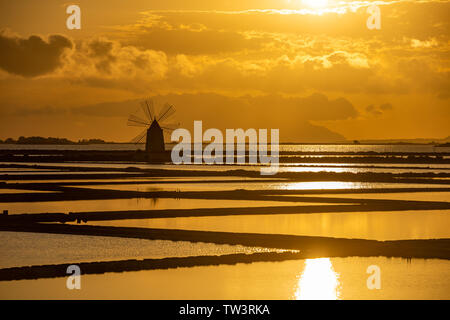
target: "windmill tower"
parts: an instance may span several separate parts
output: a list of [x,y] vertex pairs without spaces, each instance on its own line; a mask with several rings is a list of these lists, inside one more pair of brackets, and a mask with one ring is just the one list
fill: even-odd
[[146,153],[162,153],[165,151],[164,134],[173,131],[177,126],[177,124],[166,124],[167,120],[176,112],[174,106],[167,103],[160,108],[158,113],[155,112],[155,107],[153,101],[149,99],[141,102],[141,106],[140,110],[143,116],[139,115],[139,110],[129,116],[127,125],[131,126],[144,127],[146,128],[137,136],[131,141],[138,145],[146,137],[145,148]]

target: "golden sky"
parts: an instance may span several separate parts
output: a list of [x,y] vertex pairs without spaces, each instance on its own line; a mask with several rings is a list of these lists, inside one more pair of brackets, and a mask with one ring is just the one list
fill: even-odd
[[[138,100],[151,96],[160,101],[173,103],[177,109],[177,118],[182,127],[191,128],[193,120],[203,120],[203,128],[280,128],[280,141],[325,142],[359,139],[444,138],[450,135],[449,72],[449,25],[450,1],[425,0],[421,1],[246,0],[167,0],[163,1],[135,0],[90,0],[71,2],[55,0],[21,1],[0,0],[0,138],[37,135],[64,137],[72,139],[99,138],[111,141],[130,141],[138,132],[126,125],[127,116],[139,107]],[[66,25],[66,6],[77,3],[81,9],[81,30],[67,30]],[[381,30],[370,30],[366,27],[367,9],[374,2],[379,6],[381,14]]]

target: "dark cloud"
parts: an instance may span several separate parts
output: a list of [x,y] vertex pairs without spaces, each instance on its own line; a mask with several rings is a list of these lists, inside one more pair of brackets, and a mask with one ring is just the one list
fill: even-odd
[[450,98],[450,93],[447,91],[443,92],[442,92],[437,95],[438,98],[442,100],[446,100],[446,99]]
[[99,117],[122,117],[126,118],[130,113],[139,107],[139,100],[125,100],[127,101],[115,102],[111,102],[103,103],[92,105],[76,107],[71,109],[71,113],[75,115],[79,115]]
[[388,103],[383,103],[385,104],[382,104],[378,107],[372,104],[367,106],[365,109],[367,113],[376,116],[380,116],[384,113],[393,109],[393,108],[392,104]]
[[[227,128],[276,128],[280,129],[281,140],[286,141],[322,142],[338,142],[345,141],[345,137],[323,126],[311,123],[313,121],[342,120],[356,117],[358,113],[352,104],[346,98],[330,99],[322,94],[318,93],[305,97],[284,97],[280,95],[248,96],[248,95],[233,97],[212,93],[198,93],[194,94],[173,94],[163,95],[152,97],[157,106],[167,102],[174,104],[177,110],[174,121],[180,121],[182,127],[192,130],[193,120],[202,120],[206,128],[217,128],[223,130]],[[70,113],[77,116],[95,117],[109,122],[108,118],[123,118],[124,125],[129,114],[139,109],[139,100],[127,100],[119,102],[110,102],[78,107],[70,109]]]
[[[212,118],[217,118],[217,113],[224,113],[222,119],[244,120],[242,124],[252,122],[251,118],[259,120],[266,119],[273,122],[280,117],[285,122],[287,116],[294,116],[297,120],[310,121],[346,120],[358,116],[358,112],[352,104],[345,98],[329,99],[325,94],[317,93],[304,97],[284,97],[278,94],[258,96],[252,96],[246,95],[235,97],[212,93],[198,93],[194,94],[172,94],[156,96],[152,98],[157,103],[161,104],[168,102],[175,104],[185,119],[196,118],[201,119],[213,114]],[[125,116],[139,107],[140,100],[128,100],[117,102],[109,102],[71,108],[70,112],[74,114],[93,116],[110,117]]]
[[16,37],[9,37],[4,33],[0,31],[0,68],[10,73],[20,75],[26,77],[32,77],[48,73],[53,71],[61,65],[61,59],[64,49],[68,48],[72,48],[72,42],[66,37],[59,35],[53,35],[49,36],[47,41],[36,35],[32,35],[28,39]]
[[366,112],[372,115],[376,115],[375,116],[381,115],[381,112],[377,110],[375,106],[373,105],[368,105],[366,108]]
[[329,100],[324,94],[317,93],[305,98],[300,98],[294,99],[296,104],[302,111],[305,117],[309,120],[343,120],[356,117],[358,114],[357,110],[354,107],[347,99],[343,98],[339,98],[334,100]]
[[[217,128],[221,130],[228,128],[257,128],[280,129],[280,140],[285,141],[310,142],[341,142],[347,140],[340,134],[332,131],[322,125],[314,123],[314,121],[343,120],[356,117],[358,113],[352,104],[346,98],[331,99],[320,93],[304,97],[284,97],[280,95],[251,96],[247,95],[234,97],[213,93],[198,93],[194,94],[172,94],[155,96],[152,98],[157,106],[168,102],[175,105],[177,111],[172,121],[180,123],[182,127],[193,131],[193,120],[202,120],[205,128]],[[49,120],[55,118],[80,119],[84,123],[88,123],[94,127],[100,122],[109,129],[114,127],[110,124],[117,123],[121,125],[114,130],[122,130],[126,136],[128,131],[132,137],[135,132],[132,128],[127,128],[126,124],[129,114],[139,111],[141,98],[116,102],[110,102],[67,108],[43,107],[38,109],[34,108],[16,107],[2,113],[8,116],[42,116]],[[105,134],[116,134],[105,129]]]
[[95,66],[97,70],[103,73],[110,74],[111,72],[111,64],[117,61],[117,57],[113,55],[114,42],[103,39],[95,39],[87,43],[88,49],[87,55],[93,59]]
[[95,39],[91,41],[88,45],[90,49],[90,55],[96,57],[107,57],[111,56],[111,52],[113,48],[114,43],[111,41],[99,39]]
[[244,49],[250,49],[254,50],[261,49],[265,43],[269,42],[269,38],[261,36],[257,38],[247,38],[243,35],[237,32],[222,31],[216,30],[201,30],[199,31],[187,29],[168,29],[157,27],[147,27],[141,29],[137,35],[130,42],[131,44],[145,49],[160,50],[170,54],[188,54],[192,55],[205,54],[213,54],[237,51]]
[[0,102],[0,117],[22,117],[45,116],[54,116],[63,115],[67,114],[67,109],[54,107],[54,106],[47,105],[40,107],[30,107],[22,105],[12,104],[6,104]]
[[380,105],[380,109],[384,111],[390,110],[394,109],[393,108],[392,104],[388,103],[383,103],[385,104]]

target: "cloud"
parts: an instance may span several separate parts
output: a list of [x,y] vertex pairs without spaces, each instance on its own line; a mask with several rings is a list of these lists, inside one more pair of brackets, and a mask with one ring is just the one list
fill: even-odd
[[380,109],[384,111],[392,110],[393,108],[392,104],[388,103],[383,103],[385,104],[380,105]]
[[[425,56],[417,56],[417,55],[411,58],[406,58],[398,59],[397,66],[398,70],[403,76],[406,79],[411,83],[411,88],[416,88],[424,92],[431,92],[436,93],[441,96],[445,94],[450,86],[450,72],[448,68],[448,61],[440,61],[434,58],[428,58]],[[430,55],[430,51],[426,54]]]
[[[242,123],[252,123],[252,118],[257,122],[263,119],[268,122],[275,121],[280,115],[284,116],[289,115],[305,121],[329,121],[356,118],[358,113],[355,107],[345,98],[330,99],[324,94],[316,93],[303,97],[286,97],[275,94],[254,96],[246,95],[234,97],[221,94],[205,92],[201,93],[156,95],[150,98],[161,104],[168,102],[175,104],[181,113],[185,113],[188,118],[200,118],[208,117],[211,109],[214,119],[218,113],[223,113],[225,118],[239,121],[248,116]],[[105,102],[97,104],[73,107],[66,110],[61,108],[60,112],[91,116],[108,117],[126,116],[135,109],[139,108],[140,102],[147,98],[143,97],[139,99],[132,99],[115,102]],[[56,108],[46,107],[32,112],[38,112],[42,114],[56,114]],[[26,108],[20,112],[16,110],[13,114],[27,114]]]
[[[322,137],[325,142],[336,138],[334,131],[349,137],[388,135],[378,129],[396,116],[397,123],[392,124],[390,132],[402,131],[415,135],[426,113],[433,125],[420,127],[421,134],[445,131],[444,119],[448,118],[450,68],[448,55],[449,33],[448,12],[450,1],[399,1],[379,2],[382,18],[382,30],[368,30],[366,26],[368,15],[365,8],[372,1],[346,1],[347,13],[327,12],[319,15],[297,10],[300,1],[231,1],[225,5],[216,1],[195,0],[190,3],[172,0],[167,3],[144,4],[137,9],[131,3],[128,11],[137,14],[143,10],[156,9],[144,14],[142,20],[133,22],[121,14],[123,10],[109,10],[118,17],[102,24],[101,34],[89,31],[96,38],[80,37],[77,41],[64,37],[71,45],[55,55],[53,67],[37,72],[38,78],[18,72],[26,59],[20,56],[14,73],[0,64],[1,113],[7,113],[16,106],[33,106],[32,114],[41,117],[71,116],[96,128],[100,117],[107,118],[112,129],[112,117],[121,125],[124,117],[137,106],[137,98],[148,95],[170,99],[178,106],[181,120],[205,119],[209,127],[279,127],[287,140]],[[31,39],[2,34],[2,41],[21,49]],[[59,41],[38,37],[45,48]],[[362,106],[357,110],[350,101]],[[395,115],[392,105],[384,101],[395,103]],[[17,112],[28,113],[19,108]],[[293,10],[272,10],[285,8]]]
[[382,4],[383,29],[373,33],[364,26],[368,15],[364,9],[368,2],[352,2],[357,11],[349,10],[344,14],[330,12],[320,15],[274,10],[214,11],[176,10],[146,12],[142,20],[129,25],[114,26],[108,34],[108,38],[83,39],[67,54],[61,67],[52,74],[73,84],[94,88],[118,89],[130,92],[141,93],[151,89],[153,93],[166,92],[188,92],[197,91],[245,93],[283,93],[292,95],[317,91],[344,94],[406,94],[411,92],[430,93],[440,97],[446,97],[445,91],[449,84],[447,51],[448,35],[448,22],[444,13],[449,4],[429,1],[421,4],[402,1],[393,1]]
[[[152,10],[145,12],[143,17],[137,24],[126,26],[123,30],[127,37],[143,35],[153,28],[157,31],[161,29],[175,31],[180,30],[182,26],[202,26],[202,29],[196,27],[196,31],[216,31],[220,30],[237,33],[250,30],[262,33],[276,33],[306,36],[311,35],[325,35],[342,38],[347,37],[354,39],[372,39],[375,35],[378,39],[389,40],[404,37],[413,38],[420,41],[434,36],[446,37],[449,23],[447,18],[449,5],[449,1],[376,1],[380,8],[382,17],[382,29],[374,32],[365,26],[369,15],[365,9],[372,4],[368,1],[355,1],[345,4],[340,1],[330,1],[330,7],[335,6],[346,10],[327,10],[318,15],[309,11],[299,10],[263,10],[259,9],[235,11],[229,10]],[[272,5],[286,7],[286,1],[278,1]],[[260,8],[264,5],[259,1],[252,8]],[[298,7],[299,1],[291,1],[292,5]]]
[[166,56],[164,52],[145,49],[141,50],[133,46],[123,45],[117,41],[104,38],[95,38],[83,40],[78,42],[76,48],[68,57],[64,68],[60,70],[58,76],[65,77],[70,77],[73,82],[96,82],[101,83],[109,80],[114,82],[118,80],[123,81],[133,79],[148,80],[146,81],[164,78],[168,68]]
[[47,41],[37,35],[33,35],[26,39],[14,36],[10,37],[4,32],[0,32],[0,68],[10,73],[27,77],[33,77],[49,73],[53,71],[62,65],[62,57],[64,50],[72,48],[72,42],[66,37],[59,35],[50,35]]
[[379,110],[378,111],[374,105],[368,105],[366,108],[366,112],[372,115],[379,116],[382,114]]
[[[182,126],[192,130],[193,120],[202,120],[205,126],[222,129],[231,128],[279,128],[284,140],[317,142],[322,141],[345,141],[343,136],[320,125],[313,124],[312,121],[340,120],[354,118],[359,114],[352,104],[345,98],[329,99],[323,94],[318,93],[304,97],[285,97],[278,95],[270,95],[254,96],[246,95],[234,97],[213,93],[193,93],[189,94],[175,94],[159,95],[152,97],[157,105],[167,102],[175,105],[177,112],[174,120],[180,121]],[[142,99],[110,102],[77,107],[70,110],[72,114],[77,116],[102,117],[103,121],[111,117],[121,117],[125,121],[128,115],[139,108],[139,103]]]
[[345,98],[339,98],[334,100],[330,100],[323,94],[316,93],[306,98],[298,98],[294,99],[297,106],[301,108],[302,112],[307,119],[310,120],[328,121],[331,120],[343,120],[356,117],[358,113],[354,106]]
[[[448,41],[448,19],[444,13],[448,11],[449,3],[427,1],[419,3],[408,1],[394,1],[376,2],[381,6],[383,27],[375,32],[367,29],[366,22],[368,15],[365,9],[371,2],[348,1],[335,5],[347,8],[345,12],[332,10],[319,15],[297,10],[253,10],[231,11],[197,10],[157,10],[145,12],[142,19],[131,25],[117,26],[115,36],[119,42],[144,50],[159,50],[166,53],[171,62],[164,83],[153,83],[151,88],[170,88],[175,91],[207,90],[248,92],[252,91],[294,93],[312,91],[348,93],[387,94],[405,94],[413,91],[417,92],[434,91],[435,95],[444,96],[443,90],[448,84],[446,49]],[[409,63],[413,55],[432,67],[425,71],[426,83],[416,81],[418,74],[403,67],[400,62]]]
[[240,51],[244,48],[254,50],[261,49],[264,44],[268,39],[247,38],[246,36],[240,33],[220,30],[194,30],[185,28],[181,26],[175,29],[172,28],[168,29],[153,26],[141,28],[139,36],[129,43],[135,46],[155,50],[165,51],[168,54],[188,54],[192,55],[203,54],[213,54]]
[[62,35],[50,35],[47,40],[33,34],[28,38],[21,38],[15,35],[9,35],[4,32],[0,32],[0,68],[11,74],[19,75],[30,78],[38,76],[45,76],[61,78],[73,83],[106,83],[110,81],[137,79],[146,81],[164,78],[168,68],[166,56],[163,52],[145,49],[141,50],[132,46],[123,45],[117,41],[100,37],[81,40],[76,42]]
[[437,39],[431,38],[433,39],[423,41],[416,39],[411,39],[411,47],[416,48],[430,48],[438,45],[438,42],[435,40]]
[[[344,141],[345,137],[338,133],[330,130],[322,125],[313,122],[318,121],[335,121],[356,118],[358,113],[353,105],[346,98],[329,99],[325,94],[317,93],[302,97],[286,97],[275,94],[270,94],[257,96],[245,95],[235,97],[214,93],[202,92],[204,93],[194,93],[157,95],[152,97],[156,105],[161,105],[168,102],[174,105],[177,111],[172,121],[179,122],[182,127],[193,130],[193,120],[202,120],[205,128],[217,128],[223,130],[227,128],[276,128],[280,129],[280,140],[285,141],[326,142],[335,142]],[[122,125],[115,129],[123,132],[126,137],[129,132],[130,139],[138,133],[132,128],[127,128],[126,121],[129,115],[140,108],[140,101],[146,98],[142,97],[141,99],[132,99],[71,107],[59,108],[47,106],[42,108],[26,107],[22,106],[11,109],[2,109],[2,117],[16,117],[29,118],[33,116],[45,117],[49,121],[55,118],[59,122],[72,119],[76,119],[94,127],[101,121],[103,134],[114,136],[117,132],[109,132],[112,123],[118,123]]]
[[392,104],[388,103],[384,103],[379,106],[378,107],[372,104],[367,106],[365,109],[366,113],[367,113],[374,116],[380,116],[384,113],[393,110],[393,108]]

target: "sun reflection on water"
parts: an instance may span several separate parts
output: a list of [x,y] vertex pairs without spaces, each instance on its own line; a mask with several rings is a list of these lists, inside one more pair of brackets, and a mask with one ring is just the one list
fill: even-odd
[[297,182],[287,183],[280,186],[280,189],[287,190],[303,190],[324,189],[348,189],[357,188],[361,186],[361,184],[353,182],[329,181],[307,181],[303,182]]
[[305,262],[305,268],[299,280],[297,289],[294,296],[296,300],[336,300],[340,298],[339,285],[340,287],[339,278],[339,274],[334,271],[332,264],[329,258],[320,258],[318,259],[307,259]]

